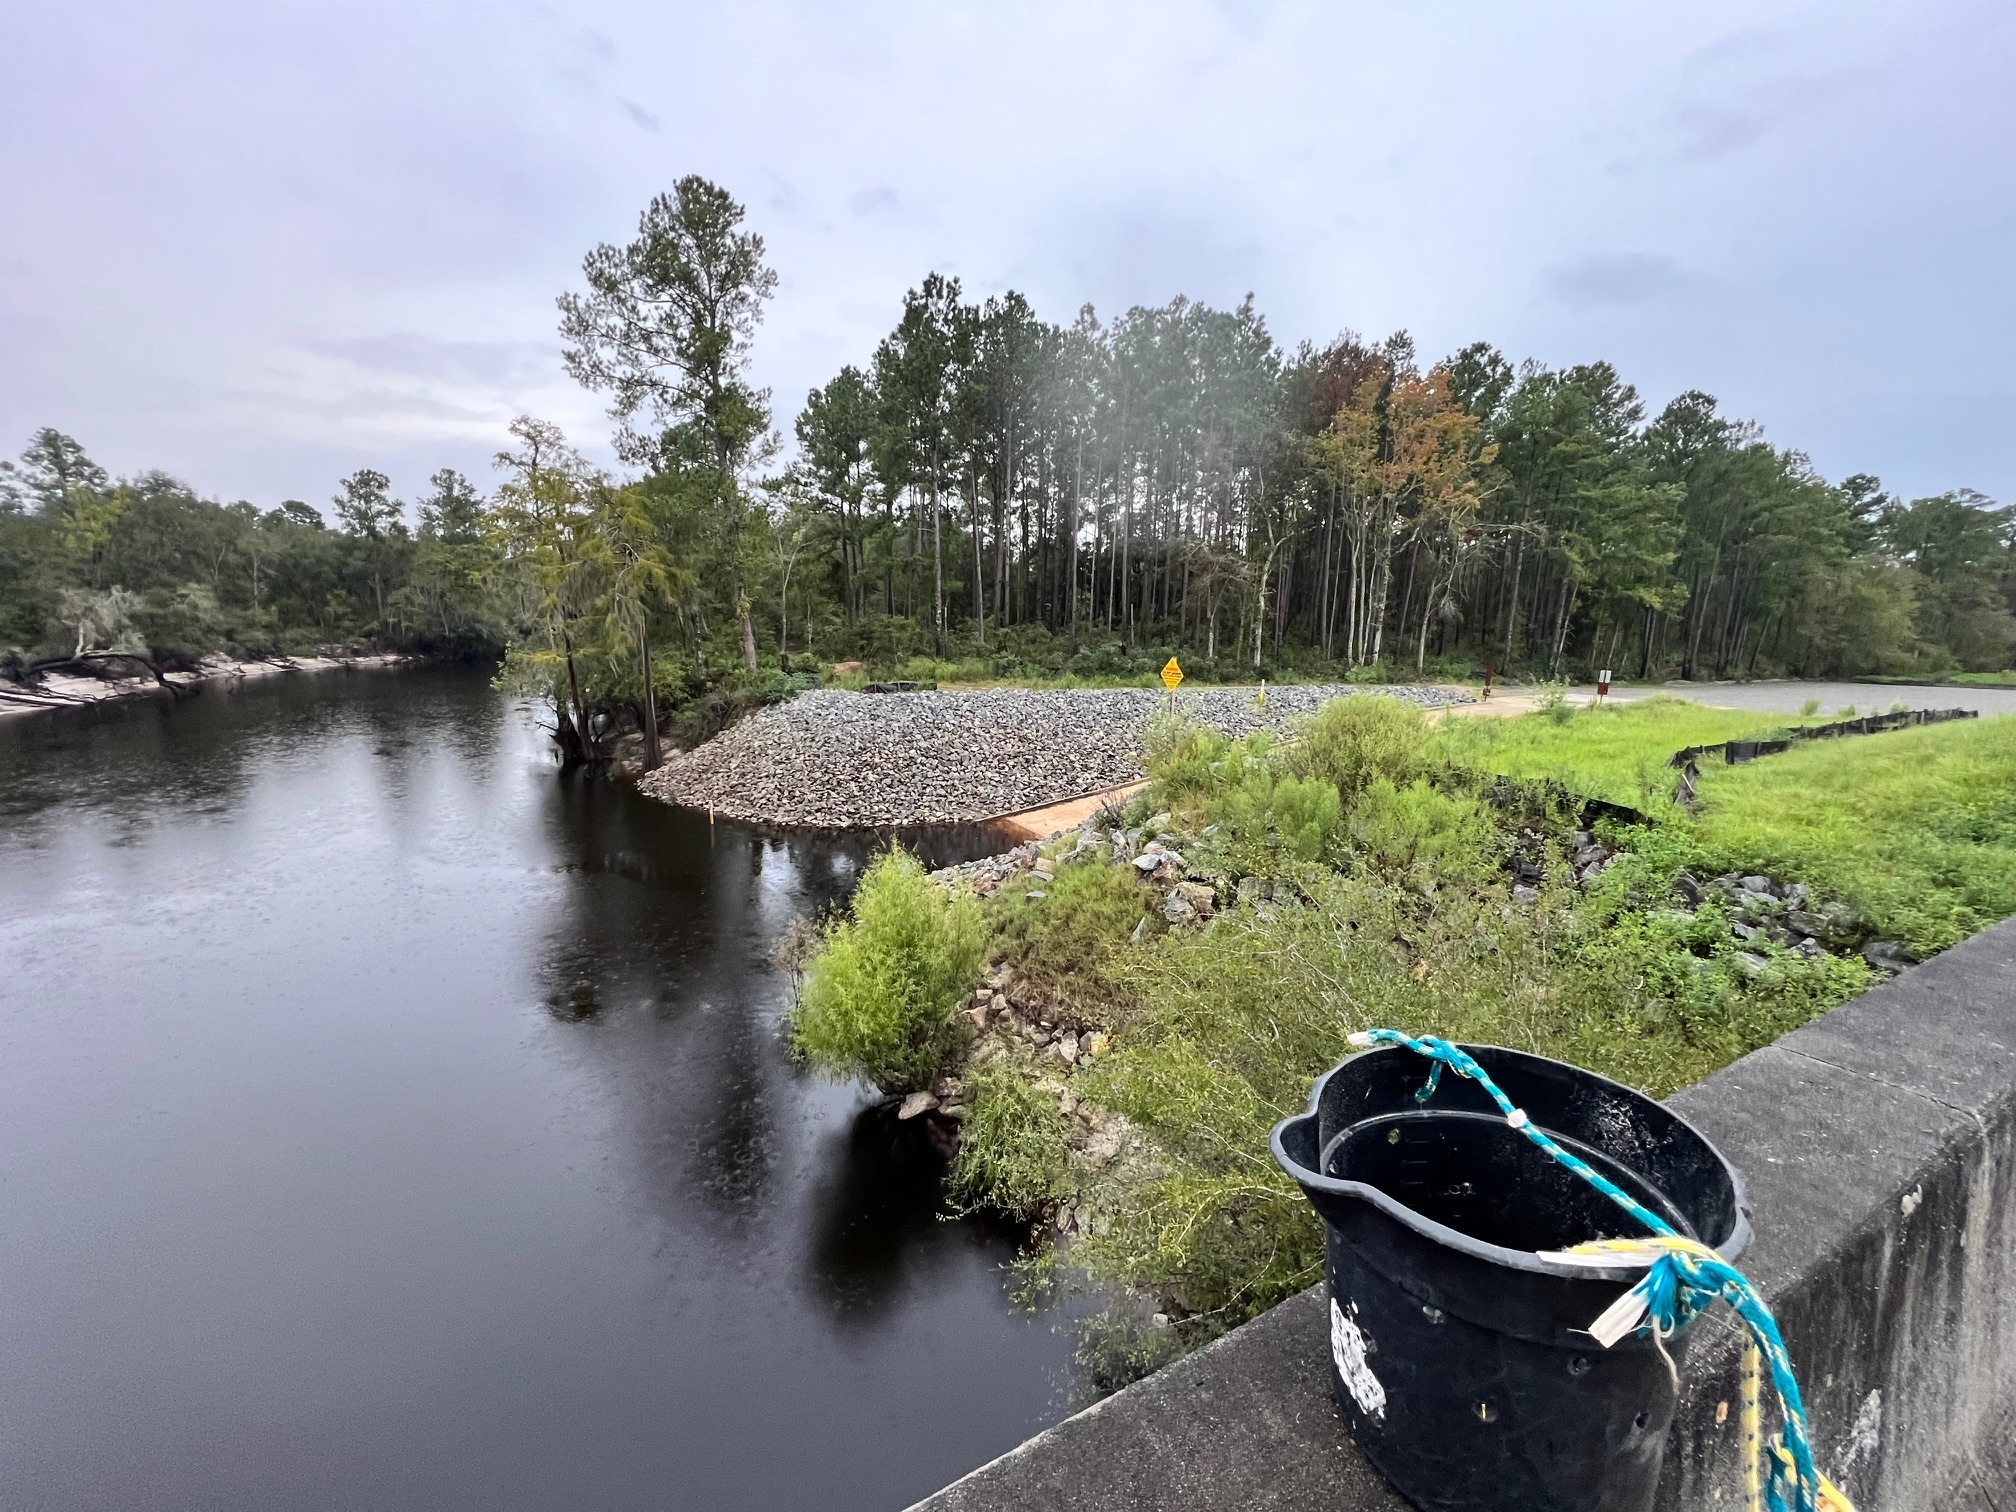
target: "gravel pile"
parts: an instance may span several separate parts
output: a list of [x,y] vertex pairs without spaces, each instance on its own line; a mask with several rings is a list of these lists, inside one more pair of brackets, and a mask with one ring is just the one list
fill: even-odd
[[[826,828],[973,821],[1067,799],[1140,779],[1143,732],[1166,696],[1152,689],[1006,690],[869,695],[818,689],[750,717],[695,750],[675,756],[641,783],[652,796],[751,822]],[[1269,688],[1263,712],[1251,688],[1204,688],[1178,694],[1179,709],[1235,737],[1306,714],[1334,697],[1376,691],[1433,708],[1472,700],[1458,689],[1400,686],[1373,689],[1332,685]]]

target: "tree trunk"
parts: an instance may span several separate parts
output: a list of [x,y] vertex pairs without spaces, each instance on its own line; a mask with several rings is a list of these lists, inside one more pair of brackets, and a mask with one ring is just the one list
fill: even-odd
[[1084,441],[1081,433],[1078,441],[1070,508],[1066,513],[1064,527],[1068,535],[1068,567],[1069,597],[1066,615],[1066,624],[1069,632],[1074,636],[1078,626],[1079,595],[1078,590],[1079,556],[1079,514],[1082,507]]
[[589,759],[586,752],[584,738],[569,711],[565,702],[556,705],[556,721],[553,736],[562,756],[562,770],[569,770],[582,764]]
[[1382,527],[1378,533],[1385,538],[1378,559],[1372,566],[1376,582],[1376,593],[1373,597],[1369,625],[1371,640],[1367,664],[1377,665],[1383,653],[1383,631],[1390,591],[1391,569],[1391,529]]
[[1123,513],[1119,575],[1119,583],[1121,595],[1121,628],[1127,643],[1132,644],[1134,623],[1131,575],[1131,538],[1133,479],[1130,475],[1123,501]]
[[780,589],[780,625],[779,646],[780,664],[788,655],[788,585],[796,554],[795,550],[786,560],[782,575],[782,581]]
[[639,641],[643,694],[644,769],[648,772],[655,770],[662,764],[662,759],[648,631],[648,617],[640,611],[639,626]]
[[932,527],[934,582],[934,633],[937,652],[942,657],[945,647],[945,626],[943,576],[942,525],[943,514],[940,489],[934,466],[934,472],[931,496],[933,516]]
[[753,626],[752,607],[745,592],[738,597],[741,643],[745,668],[752,673],[758,671],[758,657]]
[[571,750],[568,739],[560,739],[564,765],[573,765],[583,761],[595,759],[596,755],[579,686],[572,636],[562,625],[561,637],[572,715],[571,723],[563,709],[556,738],[572,733]]
[[1425,676],[1425,652],[1428,629],[1436,598],[1436,585],[1434,575],[1431,570],[1429,591],[1423,609],[1419,644],[1417,648],[1417,678]]
[[980,647],[985,648],[986,614],[986,587],[983,575],[982,533],[978,481],[969,470],[970,517],[972,534],[973,568],[972,592],[974,603],[974,612]]
[[1560,605],[1549,664],[1549,676],[1553,677],[1558,674],[1563,655],[1570,614],[1575,596],[1576,583],[1572,569],[1564,572]]

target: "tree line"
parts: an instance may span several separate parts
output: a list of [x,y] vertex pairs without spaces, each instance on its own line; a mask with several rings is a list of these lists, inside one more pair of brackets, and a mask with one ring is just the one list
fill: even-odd
[[957,279],[932,273],[910,291],[888,336],[805,398],[788,455],[749,362],[776,276],[741,206],[721,187],[691,176],[646,207],[632,241],[593,248],[558,311],[567,371],[607,400],[624,478],[592,468],[551,423],[520,417],[488,492],[448,469],[410,511],[372,469],[344,478],[327,506],[216,504],[160,473],[113,481],[60,432],[40,431],[18,464],[0,464],[0,638],[15,663],[140,645],[167,659],[227,648],[261,655],[335,642],[508,655],[508,676],[553,697],[562,746],[590,757],[624,727],[656,746],[658,719],[779,693],[794,656],[1008,673],[1134,675],[1174,650],[1206,678],[1328,672],[1362,679],[1453,674],[1685,676],[1918,674],[2007,668],[2016,654],[2016,511],[1964,489],[1906,502],[1866,474],[1833,482],[1698,391],[1652,412],[1612,365],[1516,365],[1484,343],[1427,361],[1404,332],[1375,343],[1350,333],[1284,350],[1249,299],[1229,311],[1190,301],[1048,322],[1018,293],[968,300]]
[[795,456],[778,466],[766,395],[747,383],[747,356],[775,278],[740,206],[721,188],[691,177],[646,209],[634,240],[589,254],[583,289],[560,299],[569,372],[609,398],[622,457],[688,506],[678,559],[694,567],[687,593],[737,626],[744,666],[755,667],[757,605],[769,596],[774,648],[938,657],[1010,671],[1130,672],[1177,648],[1208,676],[1335,668],[1373,677],[1499,669],[1554,678],[1606,667],[1647,678],[1920,674],[2007,668],[2016,652],[2016,513],[1966,489],[1905,502],[1865,473],[1834,483],[1696,390],[1652,413],[1612,365],[1515,365],[1484,343],[1426,362],[1406,334],[1281,348],[1249,298],[1230,311],[1180,299],[1103,322],[1088,305],[1066,325],[1045,321],[1019,293],[969,301],[956,279],[933,273],[907,294],[895,326],[870,355],[811,392],[794,422]]
[[491,590],[488,501],[470,480],[453,470],[438,471],[414,509],[392,496],[386,475],[366,468],[340,481],[325,512],[293,498],[264,510],[249,502],[217,503],[159,470],[114,481],[74,438],[48,427],[35,433],[18,462],[0,462],[0,644],[17,674],[24,664],[112,651],[150,656],[172,670],[217,650],[255,656],[311,653],[334,646],[456,651],[499,647],[509,633]]
[[848,367],[810,395],[796,425],[800,457],[776,485],[780,503],[816,543],[829,597],[852,623],[897,614],[926,625],[937,644],[1030,626],[1058,635],[1174,645],[1248,672],[1320,662],[1414,673],[1485,665],[1552,677],[1609,667],[1646,678],[1923,673],[2007,668],[2016,644],[2016,512],[1966,490],[1905,502],[1864,474],[1834,484],[1696,391],[1652,414],[1611,365],[1517,366],[1483,343],[1425,364],[1404,332],[1374,345],[1351,334],[1284,353],[1248,300],[1229,312],[1179,299],[1101,324],[1089,306],[1067,327],[1042,322],[1018,295],[965,303],[956,281],[933,275],[907,297],[901,320],[863,368]]

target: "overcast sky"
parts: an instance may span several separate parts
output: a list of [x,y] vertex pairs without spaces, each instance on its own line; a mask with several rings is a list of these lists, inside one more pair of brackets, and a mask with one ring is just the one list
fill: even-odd
[[1610,358],[1654,406],[1698,386],[1834,477],[1871,470],[1908,495],[1966,486],[2015,497],[2016,7],[2003,0],[1888,4],[1332,3],[808,4],[215,3],[8,3],[0,15],[0,446],[10,454],[41,424],[68,430],[115,472],[162,466],[215,497],[325,502],[343,472],[377,465],[409,499],[444,464],[484,481],[510,416],[528,410],[557,420],[600,456],[608,422],[561,373],[553,307],[595,241],[627,239],[644,202],[690,171],[718,180],[744,201],[781,277],[755,361],[785,431],[809,387],[867,355],[925,272],[955,273],[974,297],[1019,287],[1049,319],[1187,296],[1229,305],[1251,290],[1280,342],[1409,328],[1426,356],[1481,339],[1551,365]]

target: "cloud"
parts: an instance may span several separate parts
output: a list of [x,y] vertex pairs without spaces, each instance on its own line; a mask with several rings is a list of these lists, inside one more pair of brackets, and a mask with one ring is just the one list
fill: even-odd
[[642,106],[628,99],[618,96],[617,101],[618,106],[632,122],[642,130],[653,135],[661,133],[661,122],[656,116]]
[[297,338],[295,345],[318,356],[334,358],[373,374],[397,376],[418,381],[497,389],[512,389],[551,381],[560,371],[559,347],[535,342],[452,340],[410,331],[342,338],[311,336]]
[[1542,283],[1555,298],[1578,307],[1617,307],[1649,304],[1685,290],[1689,281],[1671,258],[1650,253],[1608,252],[1587,254],[1551,265],[1542,271]]
[[360,0],[342,11],[220,0],[195,8],[105,0],[98,7],[16,6],[0,108],[0,198],[20,226],[0,276],[0,456],[40,424],[62,424],[122,472],[161,465],[230,497],[317,496],[315,480],[400,456],[479,471],[520,408],[552,416],[592,447],[609,429],[601,407],[559,371],[552,307],[592,246],[629,237],[641,207],[689,171],[719,182],[747,206],[782,281],[752,356],[787,433],[798,396],[870,354],[926,271],[958,273],[973,298],[1020,288],[1049,320],[1187,296],[1226,307],[1250,291],[1284,346],[1338,329],[1413,329],[1427,353],[1482,340],[1553,363],[1609,358],[1650,397],[1696,386],[1719,393],[1832,475],[1867,469],[1919,494],[1970,481],[2004,497],[2016,483],[2016,435],[1990,425],[1917,448],[1870,417],[1958,391],[2015,403],[1995,331],[2008,325],[2007,227],[2015,216],[2016,30],[1993,0],[1933,0],[1912,9],[1752,0],[1534,11],[1456,0],[1438,10],[1300,0],[1035,0],[1029,5],[561,0],[487,9]]
[[1739,151],[1760,142],[1783,117],[1766,111],[1724,106],[1683,103],[1675,107],[1674,118],[1679,138],[1679,156],[1688,161],[1707,161]]
[[[1014,273],[1017,282],[1046,284],[1055,307],[1043,309],[1048,318],[1067,321],[1080,302],[1096,302],[1103,319],[1134,305],[1160,305],[1180,294],[1214,305],[1233,306],[1248,292],[1265,286],[1276,264],[1265,238],[1255,233],[1252,222],[1233,210],[1218,216],[1172,195],[1156,194],[1104,205],[1070,207],[1050,234],[1026,249]],[[1043,265],[1061,254],[1067,258],[1068,277]]]

